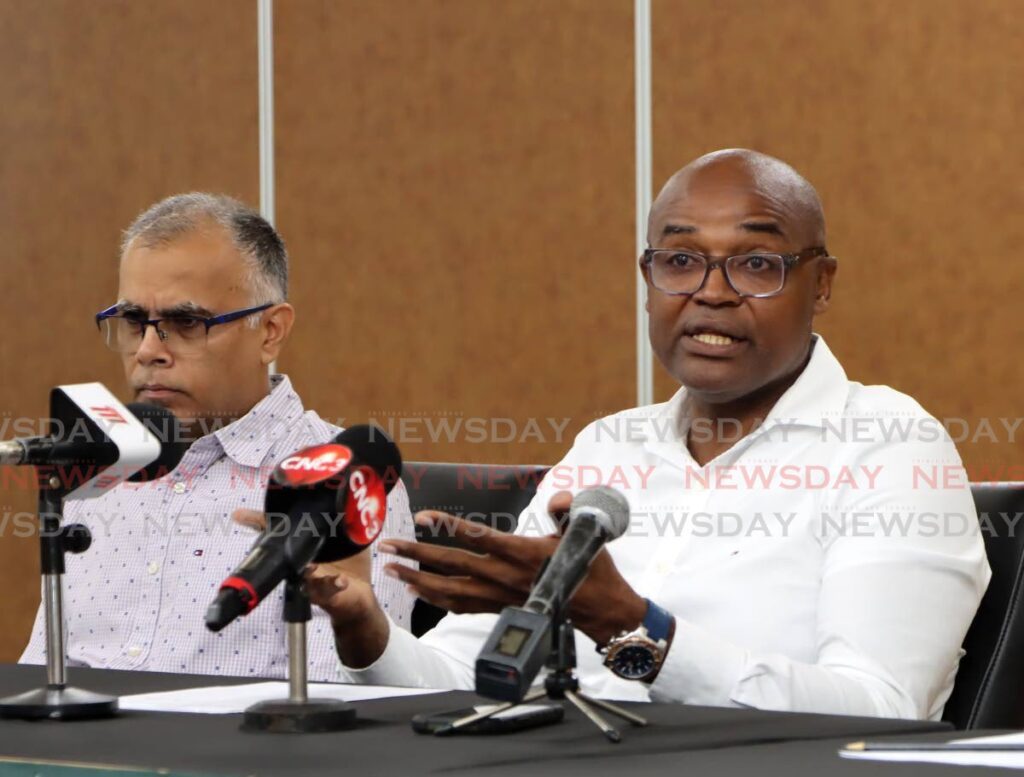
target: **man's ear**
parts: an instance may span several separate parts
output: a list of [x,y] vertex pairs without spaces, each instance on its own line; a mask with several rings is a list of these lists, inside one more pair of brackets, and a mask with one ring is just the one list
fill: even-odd
[[816,283],[816,295],[814,309],[816,315],[824,313],[828,310],[832,291],[832,287],[837,268],[837,260],[834,256],[823,257],[819,262]]
[[294,321],[295,312],[293,307],[287,303],[281,303],[267,310],[264,314],[262,326],[263,340],[261,344],[261,361],[265,364],[269,364],[277,359],[283,345],[290,334]]

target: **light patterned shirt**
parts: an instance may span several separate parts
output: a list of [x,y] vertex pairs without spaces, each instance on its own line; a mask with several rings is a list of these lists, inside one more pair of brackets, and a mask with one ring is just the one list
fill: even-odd
[[[329,441],[341,430],[305,408],[285,375],[274,375],[271,392],[245,416],[195,441],[172,473],[151,483],[123,483],[98,499],[67,501],[64,521],[87,524],[93,533],[92,547],[83,554],[67,556],[64,592],[68,665],[118,669],[281,678],[287,673],[286,628],[282,620],[283,584],[250,613],[216,634],[205,628],[204,613],[223,581],[246,555],[258,535],[230,520],[235,508],[263,509],[267,480],[276,463],[300,448]],[[309,679],[327,682],[341,677],[328,615],[316,607],[308,627]],[[400,582],[383,574],[384,557],[378,557],[375,544],[372,550],[372,580],[376,596],[393,621],[408,629],[414,599]],[[390,494],[382,536],[412,540],[414,533],[407,493],[399,481]],[[24,663],[45,663],[44,614],[40,606],[29,644],[20,660]]]

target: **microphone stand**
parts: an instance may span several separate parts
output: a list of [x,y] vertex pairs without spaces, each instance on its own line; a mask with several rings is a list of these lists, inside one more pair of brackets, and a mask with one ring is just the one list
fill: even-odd
[[91,534],[86,526],[79,524],[62,526],[64,492],[61,487],[61,480],[54,473],[44,478],[44,472],[40,468],[39,516],[44,609],[46,630],[47,686],[25,693],[0,699],[0,718],[39,719],[92,719],[116,715],[118,708],[118,698],[67,686],[66,680],[66,660],[64,639],[63,578],[66,552],[82,553],[91,545]]
[[286,581],[283,614],[283,619],[287,625],[288,669],[289,695],[287,699],[262,701],[251,706],[245,711],[241,729],[245,731],[262,731],[278,733],[309,733],[337,731],[352,728],[356,722],[356,711],[349,703],[331,699],[310,699],[308,695],[307,664],[307,625],[312,616],[308,592],[301,573],[293,571]]
[[646,719],[619,706],[603,700],[594,698],[580,691],[578,679],[575,674],[576,658],[574,629],[564,610],[563,603],[559,601],[552,615],[552,648],[546,666],[550,670],[544,682],[544,688],[531,690],[518,702],[505,702],[487,710],[464,717],[438,729],[435,734],[441,736],[453,734],[459,730],[512,708],[526,704],[545,696],[553,700],[567,699],[601,730],[610,742],[617,743],[621,741],[621,733],[604,719],[595,707],[619,717],[637,726],[649,725]]

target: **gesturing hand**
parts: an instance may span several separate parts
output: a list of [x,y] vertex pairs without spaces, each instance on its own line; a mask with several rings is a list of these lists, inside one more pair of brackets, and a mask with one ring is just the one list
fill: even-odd
[[[414,518],[422,526],[445,531],[467,549],[451,548],[415,542],[388,540],[380,545],[379,550],[417,561],[441,573],[428,572],[397,564],[386,565],[386,572],[408,584],[414,594],[440,607],[455,613],[499,612],[506,606],[523,604],[543,562],[553,554],[560,538],[557,534],[540,537],[531,537],[509,534],[438,511],[421,511]],[[622,578],[606,549],[602,549],[595,558],[585,579],[570,601],[569,613],[576,626],[600,645],[621,632],[635,629],[646,613],[646,602]],[[559,492],[549,501],[548,510],[560,526],[568,512],[571,496],[568,492]]]

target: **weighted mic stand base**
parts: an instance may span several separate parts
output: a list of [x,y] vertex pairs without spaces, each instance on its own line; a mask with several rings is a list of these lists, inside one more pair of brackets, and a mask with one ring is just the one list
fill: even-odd
[[257,703],[246,710],[241,728],[243,731],[281,733],[313,733],[338,731],[352,728],[357,724],[356,709],[345,702],[329,699],[310,699],[304,702],[294,702],[286,700],[274,700]]
[[118,698],[67,686],[49,685],[48,686],[18,695],[0,699],[0,718],[38,720],[42,719],[69,720],[94,719],[115,716],[118,711]]

